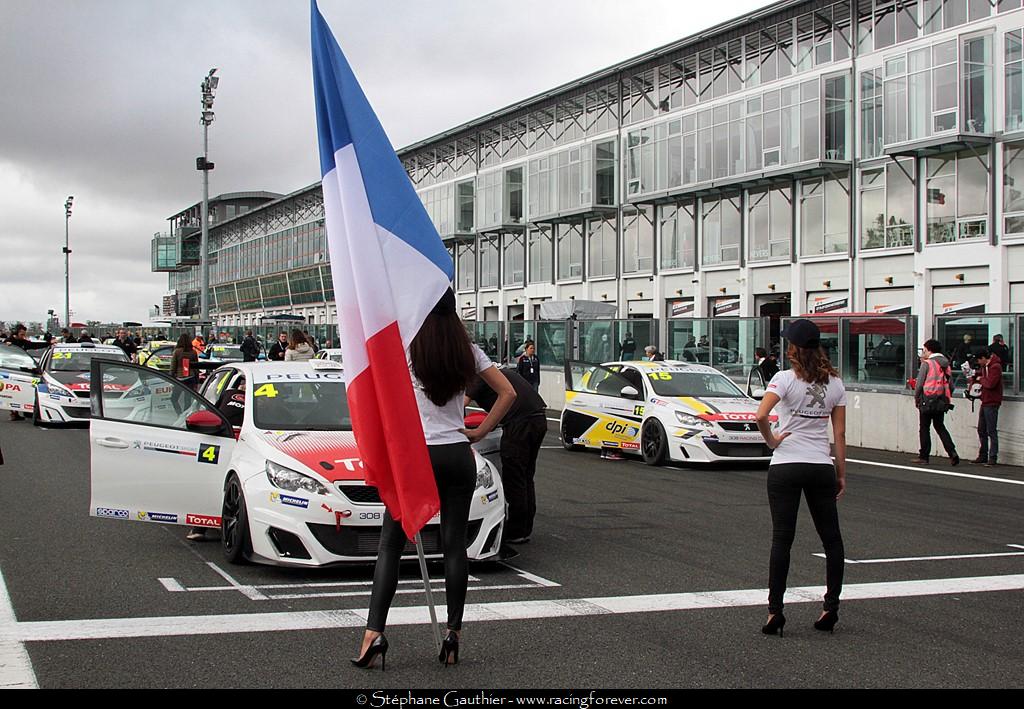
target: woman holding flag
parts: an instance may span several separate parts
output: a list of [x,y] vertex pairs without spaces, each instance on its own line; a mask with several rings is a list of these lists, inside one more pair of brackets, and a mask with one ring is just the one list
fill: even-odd
[[[456,311],[456,299],[449,288],[434,307],[410,344],[408,355],[416,399],[440,500],[440,523],[446,582],[447,630],[438,659],[444,665],[457,663],[461,628],[468,582],[468,565],[466,553],[466,533],[472,496],[476,486],[476,467],[470,445],[491,432],[508,410],[516,396],[513,387],[479,348],[472,343]],[[351,662],[358,667],[369,667],[379,654],[383,671],[388,645],[384,632],[388,612],[397,588],[401,556],[407,542],[405,531],[388,510],[383,521],[367,624],[359,656]],[[498,395],[497,401],[481,425],[472,431],[464,428],[464,391],[479,375]]]

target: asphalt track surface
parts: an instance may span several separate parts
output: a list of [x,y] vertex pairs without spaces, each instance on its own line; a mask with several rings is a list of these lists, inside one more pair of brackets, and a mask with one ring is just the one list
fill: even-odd
[[[0,566],[16,619],[0,615],[0,654],[27,650],[30,679],[41,687],[524,688],[795,687],[1022,687],[1020,625],[1024,601],[1024,483],[1024,470],[963,465],[954,471],[975,477],[951,477],[902,467],[850,464],[848,492],[839,511],[849,562],[841,621],[834,636],[810,628],[820,609],[815,592],[788,598],[786,637],[761,636],[770,532],[763,468],[650,468],[635,460],[607,461],[594,453],[563,452],[552,434],[541,455],[537,478],[539,511],[533,540],[512,563],[473,566],[461,663],[447,670],[438,665],[429,628],[419,620],[424,601],[415,564],[407,569],[393,610],[387,673],[350,668],[361,633],[359,613],[368,605],[370,566],[303,571],[259,566],[228,566],[217,543],[187,543],[183,527],[89,518],[88,431],[43,429],[2,420],[0,434],[6,465],[1,467]],[[802,507],[789,580],[790,588],[823,585],[824,565],[806,507]],[[856,449],[849,457],[907,466],[910,457]],[[25,680],[17,666],[0,663],[0,685]],[[944,459],[934,458],[931,471],[953,472]],[[979,591],[988,582],[1011,590]]]

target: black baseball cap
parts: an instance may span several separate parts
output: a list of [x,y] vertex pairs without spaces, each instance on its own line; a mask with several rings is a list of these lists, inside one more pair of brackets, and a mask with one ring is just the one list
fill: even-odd
[[788,323],[782,332],[782,336],[799,348],[812,349],[820,346],[820,330],[816,324],[810,320],[801,318],[792,321]]

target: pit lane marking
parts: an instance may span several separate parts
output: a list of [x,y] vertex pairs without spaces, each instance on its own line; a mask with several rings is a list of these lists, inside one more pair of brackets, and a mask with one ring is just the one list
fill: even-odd
[[[372,580],[303,583],[243,584],[212,562],[204,562],[229,583],[225,586],[211,586],[187,587],[175,578],[162,577],[156,580],[169,592],[201,592],[238,591],[253,601],[276,600],[292,600],[308,598],[333,598],[367,596],[371,595]],[[501,563],[527,582],[470,586],[469,591],[530,589],[561,587],[558,583],[506,564]],[[422,579],[402,579],[398,581],[413,588],[396,590],[397,595],[420,594]],[[445,587],[444,578],[431,578],[432,587],[442,591]],[[334,588],[356,588],[360,590],[321,591],[316,589],[330,589]],[[479,582],[481,578],[471,575],[468,581]],[[277,590],[294,592],[288,593],[263,593]],[[295,591],[298,589],[311,589],[311,591]]]
[[38,685],[31,661],[23,642],[17,636],[16,631],[18,624],[2,572],[0,570],[0,689],[37,689]]
[[[925,556],[867,559],[860,560],[850,559],[844,559],[845,564],[877,564],[924,561],[970,559],[1024,556],[1024,551],[1018,552],[1003,552]],[[1008,544],[1007,546],[1013,548],[1024,549],[1024,545]],[[826,554],[818,552],[812,555],[821,558],[826,558]]]
[[[4,636],[18,643],[144,637],[164,637],[353,628],[365,626],[368,609],[350,610],[340,610],[70,620],[11,622],[4,626]],[[766,588],[704,592],[467,604],[465,616],[467,621],[508,621],[549,618],[765,606]],[[855,584],[845,585],[843,591],[843,602],[865,600],[1024,590],[1024,574]],[[392,607],[388,625],[424,625],[430,622],[427,606]],[[821,585],[788,589],[786,599],[787,603],[819,603],[825,589]],[[438,612],[443,615],[445,606],[438,606]]]

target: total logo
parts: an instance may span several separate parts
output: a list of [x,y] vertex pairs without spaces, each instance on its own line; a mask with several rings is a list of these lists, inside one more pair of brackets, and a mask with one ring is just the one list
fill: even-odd
[[186,514],[186,524],[193,526],[215,528],[221,528],[221,517],[193,514]]
[[270,492],[270,501],[290,506],[298,507],[304,509],[308,508],[309,502],[307,499],[297,497],[275,492]]
[[637,427],[616,422],[613,421],[606,424],[605,429],[615,435],[627,437],[635,437],[639,431]]
[[640,450],[640,444],[635,442],[622,442],[620,445],[620,449],[625,450]]
[[178,514],[163,513],[155,512],[137,511],[137,517],[139,521],[148,521],[175,524],[177,524],[178,518]]
[[103,507],[95,508],[95,516],[100,517],[123,519],[129,519],[129,511],[124,509],[107,508]]

